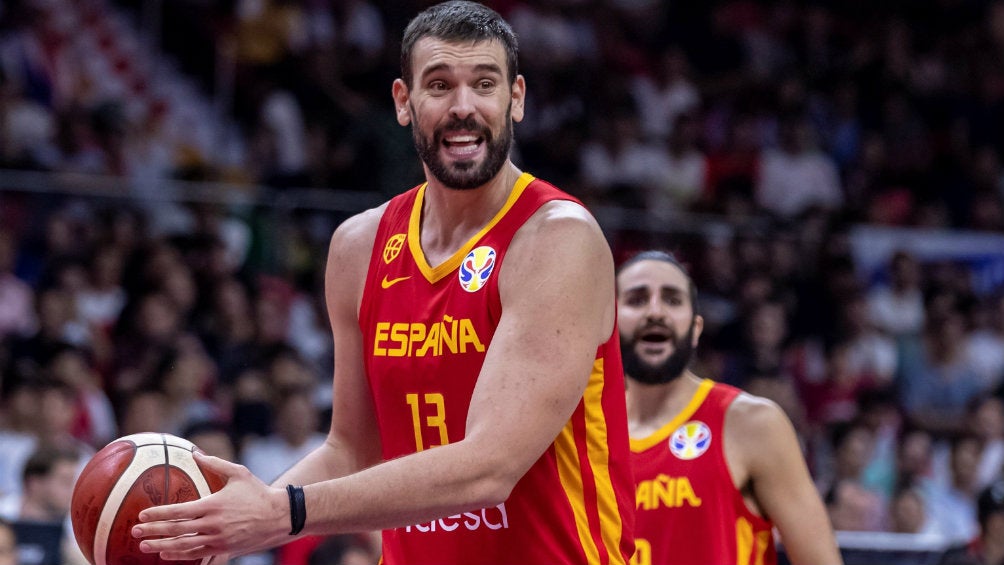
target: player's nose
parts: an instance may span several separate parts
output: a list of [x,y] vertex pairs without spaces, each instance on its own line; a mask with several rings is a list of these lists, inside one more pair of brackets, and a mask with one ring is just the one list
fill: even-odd
[[647,301],[645,308],[645,315],[650,321],[663,320],[667,317],[667,310],[665,302],[658,297],[655,296]]
[[474,98],[475,94],[471,88],[467,86],[461,86],[454,89],[450,112],[459,119],[463,119],[473,115],[475,110]]

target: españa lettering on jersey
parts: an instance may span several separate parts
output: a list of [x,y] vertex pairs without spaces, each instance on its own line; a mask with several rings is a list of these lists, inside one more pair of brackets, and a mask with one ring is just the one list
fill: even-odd
[[635,477],[636,525],[636,552],[631,565],[663,565],[670,563],[713,565],[776,565],[777,559],[769,521],[753,513],[747,506],[742,495],[735,487],[726,463],[722,440],[726,410],[739,392],[737,388],[704,380],[685,409],[662,428],[647,438],[631,441],[631,454]]
[[[503,314],[498,283],[510,242],[522,225],[544,204],[553,200],[576,200],[547,183],[523,173],[502,209],[484,228],[441,265],[428,265],[420,245],[420,222],[425,186],[419,186],[391,200],[381,218],[371,258],[359,316],[363,342],[365,368],[378,418],[384,459],[390,459],[463,440],[471,397],[497,325]],[[383,564],[409,564],[466,565],[553,564],[626,565],[634,548],[631,474],[619,346],[616,329],[598,352],[583,398],[556,440],[522,478],[504,503],[383,532]]]
[[375,330],[373,356],[409,357],[414,356],[422,357],[427,355],[436,356],[448,354],[465,354],[469,351],[482,353],[486,350],[484,342],[478,336],[472,320],[468,318],[457,319],[451,316],[445,315],[441,321],[427,323],[423,322],[377,322]]

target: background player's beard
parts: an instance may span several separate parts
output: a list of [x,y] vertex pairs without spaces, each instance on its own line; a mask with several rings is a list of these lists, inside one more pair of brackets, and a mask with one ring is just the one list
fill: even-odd
[[[443,126],[436,129],[431,140],[421,134],[417,127],[413,109],[412,132],[415,145],[419,156],[429,169],[433,176],[449,188],[460,190],[472,189],[484,185],[498,174],[508,158],[513,141],[511,103],[506,112],[505,126],[500,133],[499,138],[495,138],[489,128],[479,125],[472,116],[462,120],[456,119]],[[483,137],[487,149],[484,161],[478,166],[472,161],[457,161],[452,166],[445,164],[440,157],[439,150],[442,146],[443,138],[447,131],[460,129],[477,132]]]
[[690,364],[694,351],[693,341],[694,321],[692,321],[690,327],[685,335],[674,341],[674,351],[663,362],[652,364],[642,359],[637,353],[635,347],[638,338],[627,339],[622,336],[621,341],[622,360],[625,374],[634,380],[647,384],[662,384],[670,382],[680,377]]

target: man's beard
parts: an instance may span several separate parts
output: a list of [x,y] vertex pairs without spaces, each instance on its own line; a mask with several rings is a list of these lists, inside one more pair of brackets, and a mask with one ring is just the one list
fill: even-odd
[[638,339],[621,337],[622,360],[625,374],[634,380],[646,384],[662,384],[670,382],[680,377],[688,367],[694,353],[693,339],[694,327],[693,320],[687,333],[681,338],[674,341],[674,351],[662,362],[652,364],[642,359],[638,354],[635,348]]
[[[479,125],[473,117],[452,120],[445,125],[436,129],[431,140],[421,134],[416,125],[416,120],[412,120],[412,133],[417,152],[434,177],[449,188],[460,190],[472,189],[484,185],[498,174],[508,158],[513,141],[513,134],[510,107],[506,112],[505,126],[496,140],[488,127]],[[439,151],[443,144],[443,139],[447,131],[463,130],[475,133],[483,138],[487,149],[484,161],[478,167],[473,160],[456,161],[452,166],[446,164],[441,158]]]

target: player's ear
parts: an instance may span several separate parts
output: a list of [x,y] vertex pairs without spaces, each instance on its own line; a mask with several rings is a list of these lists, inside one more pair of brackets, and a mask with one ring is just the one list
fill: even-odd
[[514,122],[518,122],[522,121],[524,114],[524,109],[526,90],[525,80],[523,75],[517,75],[512,87],[511,100],[511,117]]
[[399,78],[394,80],[392,87],[392,95],[395,106],[396,118],[399,124],[403,126],[408,126],[411,122],[411,116],[409,108],[409,89],[403,80]]
[[702,316],[696,315],[693,322],[693,331],[692,346],[696,348],[698,344],[701,335],[703,331],[704,324],[704,320]]

